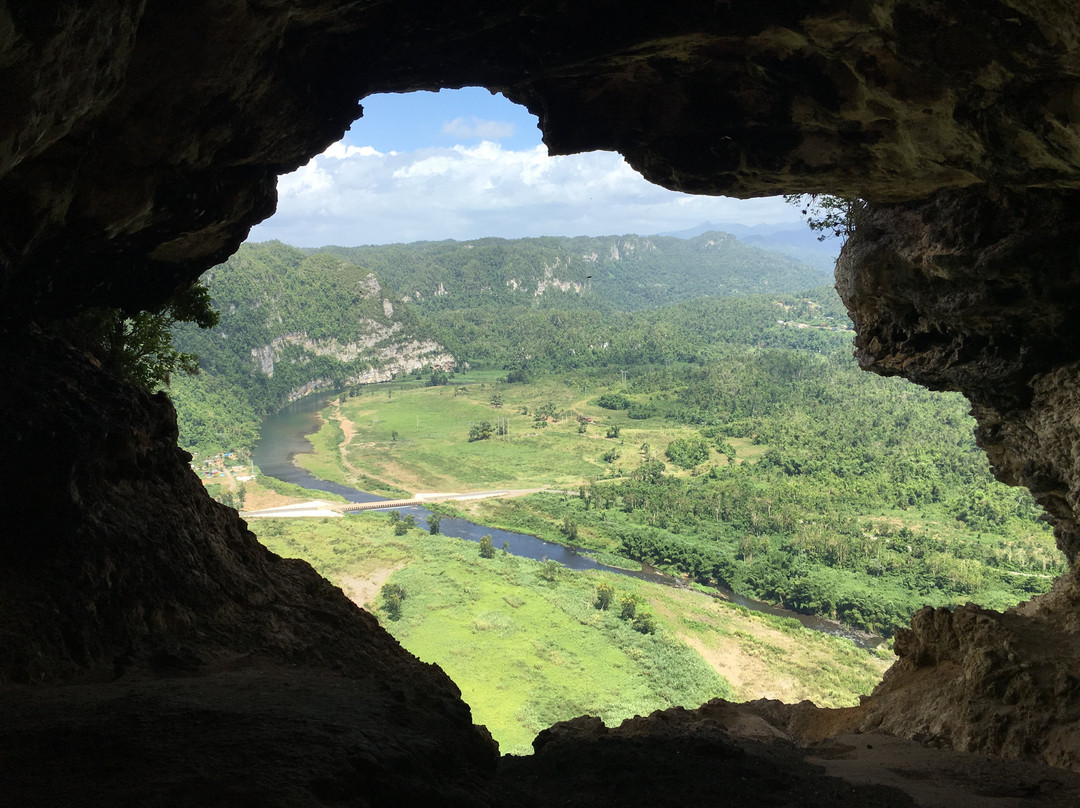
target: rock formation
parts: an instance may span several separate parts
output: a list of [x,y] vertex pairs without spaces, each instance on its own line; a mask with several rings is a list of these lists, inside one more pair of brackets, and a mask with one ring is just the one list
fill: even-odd
[[[666,746],[733,776],[765,765],[798,779],[803,765],[784,739],[818,745],[854,731],[882,730],[941,746],[1078,769],[1077,558],[1080,548],[1080,418],[1076,211],[1080,166],[1080,14],[1069,0],[995,0],[974,4],[911,0],[734,3],[673,0],[661,4],[500,2],[167,0],[0,0],[0,408],[8,521],[0,541],[1,757],[5,787],[22,804],[141,802],[164,804],[379,804],[417,800],[464,804],[553,799],[601,742],[608,771],[622,777]],[[236,517],[208,501],[185,468],[169,403],[119,384],[76,343],[63,321],[90,306],[153,309],[229,254],[274,207],[274,181],[339,138],[368,93],[467,86],[497,89],[536,112],[552,153],[615,148],[651,180],[674,189],[745,196],[802,191],[859,195],[868,202],[838,267],[838,286],[856,322],[858,359],[868,369],[967,394],[979,424],[978,437],[1000,479],[1029,487],[1046,508],[1073,569],[1047,597],[1002,616],[974,608],[920,614],[897,642],[900,661],[862,707],[840,712],[771,708],[644,719],[614,734],[573,727],[548,738],[533,763],[507,767],[502,786],[491,785],[495,753],[444,674],[414,660],[305,565],[268,555]],[[1046,804],[1077,798],[1075,779],[1031,768],[1001,795]],[[139,781],[121,763],[141,749],[151,774]],[[844,790],[832,782],[815,791],[823,805],[844,801]],[[290,720],[298,726],[298,747],[272,743]],[[632,804],[661,804],[645,786],[623,795]],[[773,805],[792,798],[782,789],[766,790]],[[240,687],[249,695],[232,709],[227,695]]]

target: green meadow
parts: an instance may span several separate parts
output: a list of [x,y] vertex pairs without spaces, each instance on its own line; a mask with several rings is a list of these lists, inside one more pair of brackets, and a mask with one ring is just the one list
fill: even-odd
[[[671,441],[687,433],[686,427],[661,418],[631,419],[625,411],[606,410],[595,403],[599,393],[581,379],[551,377],[529,384],[506,384],[492,372],[469,373],[466,383],[434,387],[386,387],[360,388],[360,395],[336,400],[324,413],[324,426],[311,438],[316,452],[298,458],[298,463],[320,477],[346,483],[366,482],[371,491],[392,495],[421,491],[466,491],[505,488],[576,488],[586,480],[625,477],[639,466],[643,457],[660,454]],[[739,459],[756,457],[768,448],[736,437],[729,442],[737,449]],[[487,422],[495,433],[488,439],[469,441],[470,429]],[[710,459],[721,464],[727,459],[712,449]],[[618,438],[606,437],[612,428],[618,428]],[[648,395],[634,398],[647,402]]]
[[[388,515],[371,513],[342,519],[257,520],[252,525],[265,545],[284,556],[305,558],[361,605],[366,604],[407,650],[426,662],[438,664],[456,682],[473,711],[474,720],[488,727],[504,753],[529,754],[536,733],[557,721],[591,713],[612,726],[627,718],[676,705],[694,707],[714,697],[742,700],[763,697],[812,700],[824,706],[849,706],[875,685],[892,655],[861,651],[850,643],[801,628],[795,621],[759,616],[703,593],[641,582],[609,573],[579,573],[496,551],[493,558],[481,558],[478,544],[412,529],[398,536]],[[629,596],[636,600],[636,610],[652,616],[655,631],[643,634],[618,616],[622,600]],[[401,586],[405,594],[399,613],[392,616],[379,592],[388,584]],[[611,607],[597,609],[597,585],[605,582],[615,590]]]

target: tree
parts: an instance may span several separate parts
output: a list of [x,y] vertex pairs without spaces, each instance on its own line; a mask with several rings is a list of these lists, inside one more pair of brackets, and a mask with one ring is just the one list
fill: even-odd
[[208,289],[199,283],[175,295],[158,311],[143,311],[130,315],[118,309],[93,309],[75,320],[75,338],[80,341],[88,340],[105,367],[136,386],[152,392],[167,386],[172,373],[197,374],[199,367],[197,354],[178,351],[172,342],[172,328],[178,322],[192,322],[204,329],[212,328],[219,322],[219,313],[213,309]]
[[549,559],[544,561],[543,565],[540,572],[541,577],[550,582],[554,582],[558,579],[560,572],[560,567],[558,562]]
[[441,519],[439,515],[432,513],[428,519],[428,525],[430,535],[439,535]]
[[482,537],[480,541],[479,553],[481,557],[489,559],[495,557],[495,548],[493,542],[492,536],[489,534]]
[[607,610],[613,600],[614,594],[614,590],[612,586],[605,582],[601,582],[596,589],[596,600],[594,604],[596,609],[601,610]]
[[494,428],[489,421],[484,421],[473,425],[470,429],[468,440],[470,442],[489,439],[494,433]]
[[404,587],[400,584],[394,583],[388,583],[381,588],[380,592],[383,603],[383,607],[390,619],[395,620],[400,618],[401,607],[406,595]]
[[603,408],[613,410],[624,410],[630,407],[632,402],[625,395],[618,393],[609,393],[601,396],[597,401],[597,405]]
[[651,614],[647,612],[639,612],[632,618],[631,625],[633,629],[643,634],[652,634],[655,630],[655,626],[653,618]]
[[565,516],[560,529],[563,534],[571,541],[576,541],[578,536],[578,527],[575,521],[568,516]]

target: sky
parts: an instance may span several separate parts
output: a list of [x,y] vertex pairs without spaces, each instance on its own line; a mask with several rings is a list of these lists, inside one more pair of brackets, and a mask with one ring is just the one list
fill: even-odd
[[295,172],[278,178],[278,213],[250,231],[249,242],[277,240],[300,247],[341,246],[469,238],[640,234],[645,235],[685,230],[706,222],[743,224],[782,223],[799,224],[798,211],[778,198],[747,200],[679,194],[648,183],[616,153],[596,152],[560,157],[548,157],[534,117],[523,107],[479,87],[457,90],[369,96],[362,101],[364,112],[342,139]]

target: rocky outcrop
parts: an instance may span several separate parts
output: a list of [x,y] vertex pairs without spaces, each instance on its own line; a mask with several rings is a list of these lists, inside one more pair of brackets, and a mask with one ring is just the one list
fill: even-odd
[[286,348],[298,348],[302,357],[291,361],[304,362],[303,355],[330,357],[340,362],[349,363],[361,358],[372,367],[348,384],[390,380],[397,374],[408,373],[426,366],[437,367],[448,370],[454,368],[455,360],[442,346],[432,340],[400,339],[394,341],[394,337],[403,327],[399,321],[387,326],[371,321],[360,321],[359,328],[368,331],[360,340],[343,343],[333,338],[317,340],[304,333],[290,333],[274,339],[270,344],[251,349],[251,356],[263,374],[272,378],[275,364],[280,361]]
[[845,246],[837,270],[837,288],[849,308],[856,330],[856,355],[864,368],[885,374],[900,375],[932,388],[962,391],[971,401],[979,426],[977,436],[1000,480],[1029,488],[1054,519],[1060,547],[1072,561],[1080,548],[1075,509],[1080,501],[1080,459],[1076,454],[1079,436],[1071,414],[1076,412],[1076,363],[1080,361],[1080,334],[1074,326],[1080,313],[1080,236],[1073,225],[1080,210],[1080,195],[1071,191],[1031,190],[1019,191],[981,187],[940,193],[930,199],[896,205],[872,205],[859,215],[853,236]]
[[[978,438],[1001,480],[1030,487],[1055,523],[1060,548],[1075,565],[1080,548],[1080,423],[1076,212],[1080,174],[1080,18],[1065,0],[991,0],[978,4],[928,2],[712,3],[413,2],[80,0],[63,4],[0,0],[0,439],[9,452],[1,478],[10,516],[0,540],[0,666],[5,712],[30,704],[47,724],[6,723],[0,765],[18,769],[21,803],[47,791],[60,803],[98,782],[91,801],[184,804],[228,801],[221,760],[305,712],[286,695],[289,671],[311,689],[302,749],[327,751],[290,770],[298,804],[413,801],[485,804],[493,752],[445,675],[411,658],[307,566],[267,554],[237,518],[207,500],[178,450],[170,406],[124,386],[58,336],[57,322],[89,306],[152,309],[228,255],[274,206],[274,181],[342,136],[367,93],[475,85],[502,91],[536,112],[551,152],[616,149],[651,180],[678,190],[751,196],[784,191],[826,191],[868,199],[838,270],[838,286],[852,312],[863,367],[969,395],[979,425]],[[1076,586],[1072,572],[1048,596],[1002,616],[973,608],[920,614],[898,643],[901,660],[865,705],[850,712],[776,710],[826,743],[838,733],[874,727],[937,744],[1076,767]],[[784,756],[716,731],[706,714],[687,716],[677,737],[647,719],[606,740],[568,731],[541,747],[531,771],[507,772],[534,804],[577,782],[600,794],[621,776],[636,784],[664,748],[678,751],[682,767],[721,762],[734,781],[754,775],[774,805],[798,799],[761,773]],[[256,664],[267,664],[266,703],[227,710],[220,669],[237,665],[254,687]],[[123,765],[137,742],[105,744],[129,726],[144,729],[157,785],[125,784]],[[60,737],[71,737],[67,787],[42,766]],[[340,685],[367,731],[335,723],[337,677],[360,685]],[[273,759],[267,742],[259,789],[240,783],[242,800],[268,803]],[[868,799],[822,783],[807,793],[820,804]],[[1032,768],[1032,788],[1004,795],[1049,804],[1043,769]],[[75,690],[43,687],[60,681],[91,689],[74,707]],[[621,792],[630,805],[653,793],[638,787]],[[89,745],[107,773],[85,771]],[[204,745],[206,757],[169,753]],[[778,770],[795,776],[802,757]],[[35,770],[53,791],[35,789]],[[787,727],[791,743],[810,737]]]
[[[485,731],[474,727],[457,688],[438,667],[421,663],[304,561],[280,558],[265,549],[235,512],[209,499],[187,464],[191,456],[178,448],[175,415],[165,395],[149,396],[106,377],[89,358],[42,334],[8,335],[0,363],[0,412],[29,412],[5,434],[5,490],[9,526],[0,539],[0,700],[5,717],[0,768],[15,804],[81,804],[77,774],[57,772],[56,792],[46,786],[40,761],[84,743],[103,754],[102,736],[140,761],[146,751],[163,780],[134,773],[103,777],[92,803],[107,804],[108,789],[118,787],[117,803],[151,793],[173,804],[196,804],[213,789],[207,781],[179,800],[174,777],[199,779],[200,766],[221,771],[209,780],[225,787],[229,746],[262,743],[262,761],[245,781],[253,793],[273,798],[264,804],[304,804],[270,792],[289,768],[285,746],[273,753],[273,737],[297,732],[317,742],[304,755],[331,743],[342,723],[352,726],[326,787],[361,794],[398,789],[424,799],[441,780],[449,790],[474,791],[493,771],[497,749]],[[236,736],[210,741],[204,729],[221,721]],[[24,688],[67,682],[59,695]],[[317,784],[292,784],[298,794],[318,793]],[[178,768],[186,754],[177,745],[203,749]],[[250,708],[240,707],[235,690],[245,691]]]

